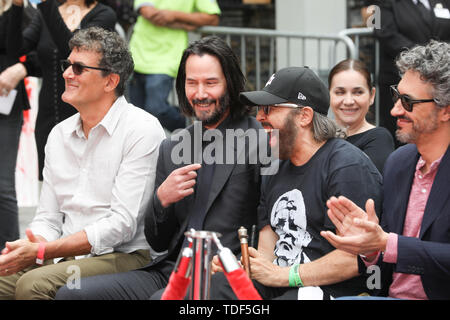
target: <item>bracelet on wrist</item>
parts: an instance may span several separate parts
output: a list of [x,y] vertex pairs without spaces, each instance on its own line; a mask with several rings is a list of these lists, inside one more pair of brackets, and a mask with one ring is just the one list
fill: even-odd
[[37,252],[36,263],[38,265],[42,265],[44,264],[44,260],[45,248],[46,243],[42,241],[42,242],[39,243],[38,254]]
[[300,276],[299,273],[299,264],[295,264],[290,268],[289,273],[289,286],[292,287],[302,287],[304,286]]
[[365,259],[369,259],[373,257],[374,257],[379,254],[379,251],[376,251],[371,253],[367,255],[365,255],[359,254],[361,258]]

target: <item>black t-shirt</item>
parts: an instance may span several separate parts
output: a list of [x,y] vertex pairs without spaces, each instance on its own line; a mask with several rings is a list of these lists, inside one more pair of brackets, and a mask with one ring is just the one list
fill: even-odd
[[375,127],[375,128],[368,130],[364,132],[347,137],[347,141],[348,141],[366,153],[373,162],[379,171],[383,173],[384,164],[389,155],[395,150],[394,141],[392,136],[386,128],[382,127]]
[[[365,209],[365,202],[370,198],[374,199],[377,212],[381,209],[381,197],[382,177],[370,159],[357,148],[344,140],[340,139],[331,139],[322,146],[304,166],[295,166],[289,161],[280,161],[278,174],[264,177],[262,187],[261,199],[258,214],[262,217],[258,220],[264,222],[260,227],[270,224],[272,228],[279,236],[274,252],[276,257],[274,263],[281,266],[289,266],[295,263],[306,263],[319,258],[336,249],[319,235],[321,230],[336,230],[327,215],[326,201],[332,196],[344,195],[361,207]],[[321,288],[335,297],[344,295],[355,294],[367,291],[362,276],[337,284]]]

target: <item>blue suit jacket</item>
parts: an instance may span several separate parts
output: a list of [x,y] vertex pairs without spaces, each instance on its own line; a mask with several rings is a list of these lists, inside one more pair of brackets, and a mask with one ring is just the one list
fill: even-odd
[[415,145],[411,144],[400,148],[389,156],[384,169],[384,195],[381,225],[386,232],[392,232],[398,234],[398,259],[396,264],[381,263],[381,257],[379,263],[382,267],[382,294],[387,296],[389,287],[392,281],[392,273],[396,272],[420,275],[426,295],[430,299],[450,299],[450,148],[449,146],[441,161],[426,205],[419,238],[401,236],[403,229],[410,192],[417,162],[420,156]]

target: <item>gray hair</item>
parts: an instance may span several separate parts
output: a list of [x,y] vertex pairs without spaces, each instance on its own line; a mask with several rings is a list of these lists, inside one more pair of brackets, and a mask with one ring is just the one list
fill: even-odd
[[312,127],[314,139],[318,142],[322,142],[334,138],[341,138],[345,139],[346,135],[345,130],[340,127],[335,121],[331,119],[326,116],[314,111],[313,118],[313,127]]
[[[340,138],[344,139],[347,137],[346,133],[346,129],[345,129],[338,125],[335,121],[320,113],[313,111],[312,128],[313,137],[316,142],[321,142],[326,141],[333,138]],[[304,107],[301,108],[293,109],[291,114],[295,115],[301,113]]]
[[397,59],[396,63],[400,73],[402,75],[409,70],[415,71],[419,73],[422,80],[431,84],[432,88],[432,92],[431,93],[438,106],[442,107],[450,105],[450,71],[449,67],[450,55],[450,44],[445,42],[439,42],[432,39],[426,46],[416,46],[408,50],[402,52]]
[[77,47],[77,49],[96,52],[102,56],[99,63],[99,67],[109,70],[107,71],[102,71],[103,76],[112,73],[118,74],[120,76],[120,80],[115,90],[116,95],[119,96],[123,95],[125,91],[125,85],[134,69],[134,63],[131,54],[128,49],[127,43],[115,32],[106,30],[99,27],[89,27],[89,28],[78,30],[69,42],[70,51]]

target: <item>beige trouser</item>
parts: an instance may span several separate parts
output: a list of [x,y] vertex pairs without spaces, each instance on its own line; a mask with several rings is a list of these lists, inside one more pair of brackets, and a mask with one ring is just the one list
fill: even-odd
[[67,258],[53,265],[53,260],[46,260],[44,266],[36,266],[30,267],[10,276],[0,276],[0,300],[32,300],[53,299],[58,289],[66,284],[76,289],[78,278],[104,274],[109,274],[128,271],[142,267],[150,262],[150,255],[149,250],[138,250],[131,253],[122,253],[118,252],[76,260],[72,258]]

